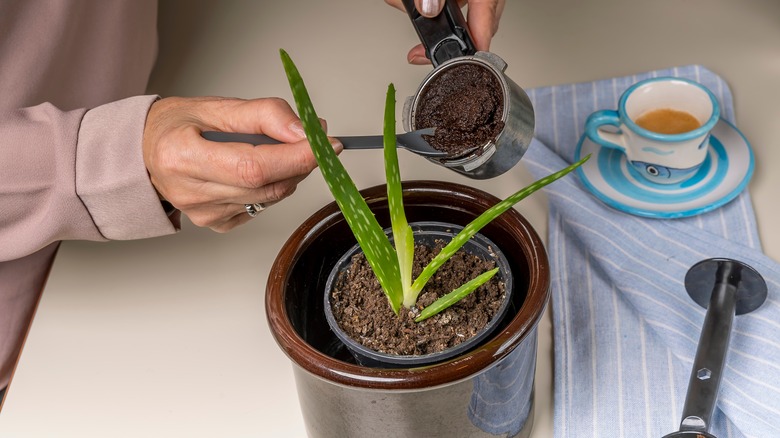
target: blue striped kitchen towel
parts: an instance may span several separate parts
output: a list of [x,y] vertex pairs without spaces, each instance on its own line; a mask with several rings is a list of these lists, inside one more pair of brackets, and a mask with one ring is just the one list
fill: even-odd
[[[617,437],[659,437],[678,429],[689,377],[705,312],[687,296],[683,282],[687,270],[699,260],[714,257],[730,257],[751,265],[764,276],[770,290],[767,302],[755,312],[736,317],[727,363],[711,432],[719,437],[780,437],[780,265],[762,254],[749,194],[745,190],[736,199],[709,213],[681,219],[653,219],[634,216],[608,207],[589,193],[577,176],[570,176],[546,188],[550,205],[548,249],[551,262],[555,365],[554,395],[554,436],[570,438]],[[522,161],[536,178],[571,164],[587,116],[598,109],[615,109],[621,92],[636,81],[655,76],[678,76],[696,80],[711,89],[721,102],[722,117],[734,123],[731,91],[720,77],[700,66],[688,66],[596,82],[540,88],[529,91],[536,113],[536,138]]]

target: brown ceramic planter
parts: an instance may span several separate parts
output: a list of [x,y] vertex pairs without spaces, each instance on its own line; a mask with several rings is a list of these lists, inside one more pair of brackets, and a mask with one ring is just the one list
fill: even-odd
[[[279,252],[267,283],[266,308],[269,324],[276,341],[293,362],[300,402],[309,437],[529,437],[533,421],[533,382],[536,358],[536,327],[549,298],[549,265],[542,242],[528,222],[515,209],[505,213],[481,231],[501,248],[509,260],[515,282],[511,306],[497,331],[477,348],[443,363],[417,368],[386,369],[362,367],[354,363],[342,344],[330,331],[324,318],[322,293],[328,274],[340,256],[354,244],[354,238],[336,205],[332,203],[315,213],[296,230]],[[440,219],[463,225],[497,202],[497,198],[476,189],[452,183],[417,181],[404,183],[404,202],[409,221]],[[385,187],[377,186],[361,191],[382,226],[389,226]]]

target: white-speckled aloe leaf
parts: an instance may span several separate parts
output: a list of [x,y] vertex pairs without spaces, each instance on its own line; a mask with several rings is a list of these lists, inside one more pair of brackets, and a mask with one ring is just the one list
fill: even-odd
[[583,164],[591,157],[588,155],[579,161],[559,171],[540,179],[506,198],[484,212],[467,225],[436,255],[415,280],[412,288],[417,295],[433,275],[446,261],[472,237],[487,224],[520,201],[538,190],[564,176]]
[[285,50],[280,50],[282,61],[303,126],[321,172],[329,188],[387,296],[394,311],[398,314],[403,298],[403,290],[395,250],[333,149],[320,124],[303,81],[297,68]]
[[468,295],[490,279],[500,270],[497,267],[483,273],[451,292],[439,298],[425,308],[415,320],[416,323],[435,315],[456,303]]
[[402,188],[397,150],[395,111],[395,87],[390,83],[387,92],[385,105],[383,138],[384,142],[384,157],[389,209],[393,235],[404,295],[403,306],[408,307],[415,305],[414,296],[409,297],[407,293],[412,284],[412,267],[414,255],[414,241],[413,232],[407,221],[404,210]]

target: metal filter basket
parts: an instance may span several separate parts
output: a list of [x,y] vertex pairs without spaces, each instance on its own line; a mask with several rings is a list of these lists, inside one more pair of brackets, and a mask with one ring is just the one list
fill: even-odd
[[415,94],[406,99],[403,112],[403,121],[404,129],[409,132],[416,130],[416,115],[422,95],[434,79],[449,69],[465,64],[476,65],[487,70],[497,79],[503,93],[503,112],[501,117],[504,127],[496,137],[470,151],[465,155],[442,158],[427,158],[431,161],[474,179],[488,179],[502,174],[513,167],[524,155],[533,137],[535,121],[533,106],[525,91],[505,74],[507,64],[501,57],[489,52],[476,51],[464,19],[456,0],[447,0],[443,12],[434,18],[423,17],[415,10],[413,0],[404,0],[405,6],[419,37],[426,49],[426,54],[435,67],[422,82]]

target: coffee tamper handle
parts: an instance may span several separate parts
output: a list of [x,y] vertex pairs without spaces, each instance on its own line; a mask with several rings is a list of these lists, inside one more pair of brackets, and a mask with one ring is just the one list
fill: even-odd
[[735,316],[750,312],[760,307],[767,297],[767,286],[761,275],[751,267],[739,261],[725,258],[714,258],[701,261],[692,267],[686,274],[685,285],[687,292],[695,302],[707,309],[691,373],[679,431],[669,434],[664,438],[678,438],[699,436],[709,438],[714,437],[709,432],[727,356],[731,332]]
[[431,61],[434,67],[452,58],[472,55],[477,52],[467,26],[466,21],[456,0],[446,0],[443,10],[439,15],[433,18],[428,18],[421,15],[415,7],[414,0],[402,0],[415,29],[426,51],[426,55]]

